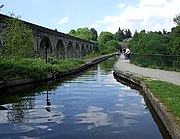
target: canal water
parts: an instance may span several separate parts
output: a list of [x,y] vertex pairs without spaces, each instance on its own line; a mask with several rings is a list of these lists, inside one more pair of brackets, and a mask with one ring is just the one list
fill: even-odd
[[103,62],[76,76],[70,78],[66,78],[53,82],[31,85],[15,88],[11,88],[8,90],[1,91],[0,104],[0,138],[7,139],[11,138],[24,139],[30,138],[35,139],[41,138],[76,139],[161,139],[166,136],[162,135],[150,112],[150,111],[145,102],[143,97],[139,91],[121,83],[116,81],[114,77],[112,68],[117,58],[113,57]]

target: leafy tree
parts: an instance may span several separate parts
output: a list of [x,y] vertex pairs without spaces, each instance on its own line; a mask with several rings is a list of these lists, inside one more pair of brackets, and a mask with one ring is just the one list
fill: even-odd
[[177,14],[175,18],[173,18],[173,20],[177,25],[180,25],[180,12],[178,15]]
[[170,42],[172,47],[172,54],[179,55],[180,55],[180,12],[178,16],[177,14],[176,17],[172,20],[178,25],[176,27],[172,28],[172,30],[170,34],[169,33],[170,38]]
[[130,41],[129,45],[132,52],[140,53],[153,54],[166,54],[166,55],[171,53],[171,49],[169,45],[169,38],[163,35],[158,32],[151,32],[153,31],[146,33],[144,30],[139,33],[136,32],[136,38],[134,38]]
[[118,41],[114,40],[110,40],[112,41],[108,41],[106,44],[107,51],[110,53],[111,52],[115,52],[117,50],[115,49],[120,49],[121,46],[119,45]]
[[115,34],[116,40],[119,41],[123,41],[125,38],[126,37],[124,33],[124,30],[121,30],[120,26],[118,30]]
[[97,41],[97,31],[95,29],[91,28],[90,31],[87,27],[85,28],[79,28],[76,30],[72,29],[68,34],[72,36],[73,36],[83,39],[90,41],[92,40],[93,41]]
[[171,33],[169,34],[170,38],[170,41],[172,48],[173,55],[174,54],[180,55],[180,25],[177,26],[173,28]]
[[93,41],[97,41],[97,37],[98,37],[97,31],[93,28],[90,29],[92,34],[92,39]]
[[113,52],[116,50],[116,47],[115,43],[118,45],[118,43],[119,42],[115,41],[115,37],[112,33],[108,32],[101,32],[98,38],[99,45],[99,49],[101,54],[105,54]]
[[115,40],[115,37],[112,33],[108,32],[101,32],[98,38],[98,42],[101,44],[105,44],[109,41],[111,40]]
[[132,37],[132,33],[131,33],[130,29],[126,29],[125,32],[125,38],[127,38],[127,39]]
[[76,36],[76,32],[73,28],[68,34],[72,36]]
[[3,57],[7,59],[10,58],[26,58],[30,57],[35,54],[34,47],[34,40],[32,32],[32,30],[27,27],[18,17],[15,17],[15,15],[11,14],[11,18],[6,18],[4,21],[4,25],[5,23],[1,36],[2,34],[2,46],[0,52],[3,56]]

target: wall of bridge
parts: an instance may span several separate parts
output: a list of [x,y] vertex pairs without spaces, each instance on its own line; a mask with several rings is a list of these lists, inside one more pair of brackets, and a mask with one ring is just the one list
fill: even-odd
[[[81,58],[86,55],[91,53],[91,52],[99,50],[97,44],[92,42],[88,41],[78,38],[62,33],[55,30],[50,29],[40,26],[28,22],[22,21],[26,24],[32,29],[34,38],[35,39],[35,43],[34,47],[36,52],[39,57],[44,57],[45,53],[45,47],[47,44],[45,43],[49,42],[48,43],[49,48],[47,49],[49,54],[58,58]],[[0,33],[2,32],[3,22],[4,18],[8,18],[10,17],[0,14]]]

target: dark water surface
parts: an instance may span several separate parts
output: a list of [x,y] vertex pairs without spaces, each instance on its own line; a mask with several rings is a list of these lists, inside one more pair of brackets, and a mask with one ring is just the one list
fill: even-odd
[[[111,58],[97,65],[83,73],[75,77],[56,82],[56,83],[49,82],[48,84],[41,84],[31,85],[31,87],[12,88],[6,92],[1,92],[0,105],[1,105],[0,116],[0,138],[20,138],[24,139],[29,138],[36,138],[81,139],[159,139],[163,138],[155,122],[151,115],[142,95],[140,95],[140,92],[118,82],[114,79],[112,67],[116,59],[115,58]],[[6,93],[6,96],[2,95]]]

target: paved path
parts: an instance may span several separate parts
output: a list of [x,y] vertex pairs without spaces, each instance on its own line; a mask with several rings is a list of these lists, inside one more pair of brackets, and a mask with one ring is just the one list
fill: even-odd
[[169,71],[154,69],[140,67],[133,64],[130,64],[129,60],[125,60],[123,55],[121,55],[118,60],[114,67],[120,71],[122,72],[126,72],[136,74],[142,76],[148,77],[159,80],[163,81],[170,82],[172,83],[180,86],[180,72]]

